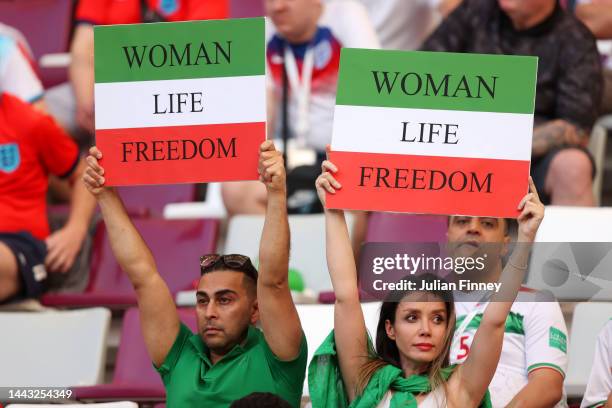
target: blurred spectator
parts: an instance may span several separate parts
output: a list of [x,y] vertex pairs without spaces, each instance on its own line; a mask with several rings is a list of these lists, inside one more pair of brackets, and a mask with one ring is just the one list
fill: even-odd
[[44,92],[42,84],[35,71],[31,52],[25,39],[20,32],[13,28],[0,23],[0,93],[7,92],[36,107],[44,110],[44,102],[43,100]]
[[439,23],[441,17],[445,16],[457,6],[461,0],[359,0],[367,9],[383,49],[413,50],[418,48],[421,44]]
[[[38,75],[37,68],[32,52],[26,39],[21,32],[13,27],[0,23],[0,93],[5,92],[17,97],[42,111],[48,111],[42,83]],[[53,199],[63,203],[69,201],[71,193],[70,184],[66,181],[51,175],[49,179],[49,190]]]
[[[274,97],[271,107],[278,109],[281,102],[283,89],[283,64],[286,68],[289,92],[289,128],[291,136],[296,138],[301,143],[321,153],[325,153],[325,147],[331,140],[340,53],[341,48],[378,48],[379,44],[372,25],[363,6],[353,0],[337,0],[321,4],[320,0],[266,0],[266,11],[272,22],[267,49],[267,59],[270,75],[269,85]],[[274,129],[275,121],[269,124]],[[273,120],[280,115],[272,115]]]
[[592,368],[586,390],[581,404],[581,408],[612,408],[612,320],[609,320],[598,336]]
[[[273,24],[268,31],[267,58],[269,78],[268,87],[268,128],[270,137],[285,130],[296,146],[317,152],[305,164],[312,165],[298,175],[295,171],[288,174],[289,207],[299,200],[299,191],[294,191],[296,182],[309,187],[310,193],[303,207],[318,203],[314,189],[314,182],[320,171],[319,165],[325,155],[325,147],[331,140],[340,53],[341,47],[362,48],[379,48],[379,44],[373,27],[363,6],[355,0],[336,0],[323,3],[319,0],[265,0],[265,9]],[[263,214],[265,209],[265,191],[259,182],[223,183],[223,198],[229,214]],[[282,129],[283,96],[285,91],[287,96],[288,129]],[[287,72],[286,82],[283,81],[283,67]],[[289,169],[292,161],[289,156]]]
[[593,36],[585,26],[561,9],[556,0],[465,0],[448,17],[426,41],[423,46],[423,50],[496,54],[533,55],[539,57],[532,154],[531,173],[544,202],[560,205],[593,205],[592,180],[594,173],[593,160],[584,147],[588,142],[590,130],[597,118],[602,86],[601,70],[599,57]]
[[[64,84],[49,91],[49,99],[53,101],[53,114],[74,137],[86,139],[79,141],[84,147],[90,146],[94,131],[94,48],[93,25],[127,24],[169,21],[169,22],[180,21],[227,18],[229,13],[229,0],[170,0],[166,1],[154,0],[80,0],[77,5],[75,18],[76,25],[71,46],[71,63],[69,69],[70,85]],[[86,135],[79,135],[79,130],[85,131]]]
[[[575,12],[577,17],[592,31],[596,38],[603,40],[612,40],[612,0],[582,0],[576,6]],[[608,54],[603,56],[604,89],[600,114],[612,114],[612,46],[609,45]]]
[[597,39],[612,39],[612,0],[579,0],[575,10],[576,15],[592,32]]
[[70,215],[64,227],[50,234],[46,204],[47,180],[50,173],[76,182],[81,176],[85,164],[79,160],[78,149],[74,143],[54,121],[50,116],[35,109],[18,98],[5,92],[0,97],[0,215],[0,303],[12,300],[39,297],[43,291],[48,272],[67,272],[72,265],[84,241],[95,204],[82,183],[78,183],[73,190]]

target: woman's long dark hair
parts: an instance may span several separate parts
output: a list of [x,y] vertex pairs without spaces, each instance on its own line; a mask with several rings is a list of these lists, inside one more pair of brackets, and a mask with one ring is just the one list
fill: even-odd
[[[395,341],[388,337],[385,325],[387,320],[393,325],[395,321],[396,311],[400,301],[412,293],[426,293],[434,296],[444,303],[447,315],[445,336],[441,353],[428,365],[427,372],[432,390],[445,383],[440,370],[449,365],[450,350],[455,330],[456,318],[454,304],[454,297],[451,291],[441,290],[428,290],[426,291],[393,291],[388,294],[386,299],[382,304],[376,331],[375,350],[370,350],[369,360],[362,368],[357,387],[358,394],[361,394],[376,371],[388,364],[401,368],[399,350]],[[429,272],[420,276],[418,280],[430,283],[444,281]],[[410,276],[407,280],[414,280],[414,276]]]

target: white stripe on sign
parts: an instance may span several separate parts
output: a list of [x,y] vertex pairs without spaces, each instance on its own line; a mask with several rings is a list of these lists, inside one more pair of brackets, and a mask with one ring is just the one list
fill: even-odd
[[96,129],[113,129],[238,123],[266,122],[265,94],[265,76],[255,76],[189,79],[154,81],[104,83],[95,84]]
[[440,156],[516,160],[528,161],[531,157],[531,141],[533,126],[533,116],[529,114],[500,113],[442,110],[433,110],[335,105],[332,151],[381,153],[426,156]]

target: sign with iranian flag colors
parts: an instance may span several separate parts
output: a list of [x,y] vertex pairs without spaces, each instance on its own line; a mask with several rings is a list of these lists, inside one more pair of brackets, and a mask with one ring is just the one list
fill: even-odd
[[336,176],[342,187],[336,194],[327,194],[327,208],[504,217],[517,217],[517,204],[528,190],[537,67],[537,57],[352,49],[342,49],[330,158],[340,169]]
[[265,139],[266,115],[265,86],[265,39],[264,18],[220,20],[129,25],[94,26],[95,52],[95,107],[96,143],[103,154],[102,163],[108,185],[160,184],[258,179],[257,166],[259,146]]

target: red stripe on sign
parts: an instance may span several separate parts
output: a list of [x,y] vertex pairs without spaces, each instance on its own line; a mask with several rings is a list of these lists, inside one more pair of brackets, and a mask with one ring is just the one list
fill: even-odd
[[105,169],[106,184],[110,186],[150,184],[161,184],[248,180],[258,180],[257,168],[258,164],[259,146],[265,139],[265,122],[252,123],[139,128],[96,130],[96,144],[103,154],[101,164]]
[[327,208],[436,214],[455,214],[479,216],[508,217],[515,218],[518,214],[517,205],[528,190],[529,161],[463,158],[344,152],[335,151],[330,153],[330,159],[339,169],[336,177],[343,187],[335,194],[327,194]]

